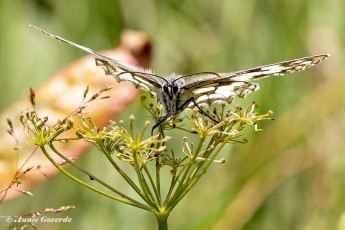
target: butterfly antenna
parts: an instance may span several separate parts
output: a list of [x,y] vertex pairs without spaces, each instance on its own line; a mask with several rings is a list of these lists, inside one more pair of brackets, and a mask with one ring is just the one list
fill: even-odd
[[215,72],[198,72],[200,73],[196,73],[182,76],[174,80],[173,83],[178,80],[184,78],[193,76],[197,75],[208,74],[215,75],[220,78],[221,78],[223,77],[219,74]]
[[116,75],[115,78],[120,76],[120,75],[128,73],[131,74],[142,74],[154,77],[161,79],[167,83],[168,83],[168,81],[162,77],[157,75],[143,72],[126,71],[125,71],[123,72],[122,72]]

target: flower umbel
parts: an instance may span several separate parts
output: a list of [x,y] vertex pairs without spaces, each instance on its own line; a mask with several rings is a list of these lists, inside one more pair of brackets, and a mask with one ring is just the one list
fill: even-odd
[[[159,229],[167,229],[167,219],[171,211],[194,186],[213,163],[221,164],[225,162],[225,157],[218,158],[224,146],[230,143],[246,143],[247,139],[241,138],[241,131],[247,126],[252,126],[258,131],[257,125],[259,121],[268,119],[274,113],[270,111],[265,114],[259,115],[255,111],[259,106],[254,102],[246,109],[237,106],[232,110],[227,110],[224,105],[220,109],[214,108],[211,115],[218,123],[208,120],[195,109],[188,110],[186,119],[176,117],[163,123],[157,134],[149,134],[147,130],[151,122],[146,120],[141,131],[136,131],[137,124],[134,114],[129,117],[129,123],[122,121],[118,122],[110,121],[108,126],[101,129],[88,117],[83,114],[87,104],[83,103],[73,114],[51,126],[47,125],[48,118],[40,118],[34,110],[28,112],[20,117],[21,122],[28,132],[28,140],[31,144],[39,146],[48,159],[63,173],[71,179],[96,192],[110,198],[133,206],[153,212],[157,218]],[[139,196],[142,200],[137,200],[123,193],[104,182],[67,158],[55,148],[54,142],[83,141],[93,143],[118,173]],[[94,187],[69,173],[58,164],[48,153],[47,148],[77,169],[84,173],[104,187],[111,190],[114,195]],[[146,97],[142,97],[142,103],[151,116],[152,122],[157,122],[162,113],[160,108],[152,104],[146,105]],[[181,147],[168,145],[171,138],[180,138],[172,133],[170,138],[163,133],[176,128],[186,135],[181,139],[182,143]],[[128,173],[119,165],[120,161],[129,164],[136,174],[135,178],[131,178]],[[61,137],[65,132],[73,129],[76,135],[69,138]],[[198,135],[197,143],[190,142],[188,135]],[[165,183],[169,180],[168,190],[163,193],[161,183]],[[161,170],[169,170],[170,178],[162,177]],[[94,97],[87,101],[84,94],[84,100],[88,103],[95,99],[100,98],[101,92]]]

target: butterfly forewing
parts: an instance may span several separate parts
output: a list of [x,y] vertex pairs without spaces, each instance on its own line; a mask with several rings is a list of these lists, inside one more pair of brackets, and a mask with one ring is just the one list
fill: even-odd
[[313,56],[296,59],[258,67],[245,70],[227,73],[211,74],[204,74],[204,73],[189,75],[183,79],[185,83],[184,89],[188,92],[192,93],[197,103],[210,106],[214,103],[231,103],[235,97],[243,98],[249,93],[259,89],[258,84],[250,83],[249,81],[274,75],[283,75],[285,74],[303,70],[308,67],[310,67],[318,63],[330,55],[327,54]]
[[115,77],[117,81],[126,81],[132,83],[135,87],[152,92],[153,87],[160,87],[159,82],[151,76],[150,77],[151,71],[150,69],[144,69],[137,67],[125,64],[113,59],[108,57],[89,48],[80,45],[50,33],[35,26],[31,25],[33,27],[39,30],[43,33],[51,37],[83,50],[95,56],[96,56],[96,65],[100,66],[104,69],[105,73],[111,75]]
[[306,68],[316,65],[329,56],[328,54],[320,54],[322,55],[317,55],[295,59],[291,60],[268,65],[261,66],[245,70],[227,73],[223,73],[219,74],[224,79],[219,79],[219,81],[227,81],[226,79],[230,80],[239,81],[249,81],[274,75],[284,75],[286,74],[304,70]]
[[107,75],[111,75],[115,77],[115,79],[119,82],[124,81],[132,83],[136,88],[140,88],[147,91],[153,92],[155,88],[160,87],[161,87],[160,82],[152,77],[151,75],[150,77],[151,71],[150,70],[137,68],[138,69],[134,70],[134,67],[129,68],[125,68],[129,70],[125,70],[120,68],[116,64],[100,59],[96,59],[96,65],[102,67]]

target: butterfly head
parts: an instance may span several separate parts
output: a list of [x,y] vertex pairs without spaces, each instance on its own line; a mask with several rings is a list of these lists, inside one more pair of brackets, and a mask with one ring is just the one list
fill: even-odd
[[173,83],[172,85],[169,81],[169,83],[164,84],[162,88],[165,95],[169,97],[170,100],[173,100],[177,95],[179,91],[179,87],[175,84]]

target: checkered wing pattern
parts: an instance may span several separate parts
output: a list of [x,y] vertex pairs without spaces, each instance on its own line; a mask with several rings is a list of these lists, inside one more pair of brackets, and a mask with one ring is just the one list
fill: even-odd
[[152,71],[149,69],[145,69],[125,64],[113,59],[108,57],[89,48],[80,45],[50,33],[46,31],[35,26],[31,25],[33,27],[39,30],[43,33],[51,37],[83,50],[95,56],[96,58],[96,65],[101,66],[104,70],[106,74],[114,76],[118,82],[124,81],[132,83],[136,88],[140,88],[147,91],[154,92],[153,89],[156,87],[161,87],[159,81],[153,77]]
[[296,59],[258,67],[245,70],[227,73],[198,73],[181,77],[176,80],[184,80],[185,82],[183,89],[195,98],[196,102],[200,105],[210,106],[214,103],[231,103],[235,97],[243,98],[249,93],[259,89],[259,85],[248,81],[250,81],[274,75],[283,75],[297,71],[301,71],[307,68],[317,64],[328,57],[328,54],[323,54]]

